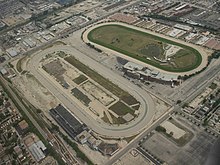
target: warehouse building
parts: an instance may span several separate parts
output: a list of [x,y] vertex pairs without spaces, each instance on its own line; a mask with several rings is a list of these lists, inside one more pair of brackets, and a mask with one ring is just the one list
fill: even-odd
[[50,115],[51,115],[56,122],[67,132],[69,136],[71,136],[74,140],[75,138],[75,137],[83,131],[85,127],[79,120],[64,107],[62,105],[58,105],[58,106],[49,110]]

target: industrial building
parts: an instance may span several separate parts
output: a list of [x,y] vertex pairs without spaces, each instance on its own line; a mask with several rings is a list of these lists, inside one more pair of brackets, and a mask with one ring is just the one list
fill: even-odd
[[38,142],[32,144],[32,145],[28,147],[31,153],[37,162],[38,162],[45,158],[46,157],[45,154],[46,148],[42,141],[38,140],[40,141],[36,141]]
[[72,137],[73,139],[84,130],[84,125],[74,116],[64,107],[62,105],[58,105],[58,106],[49,110],[50,115],[51,115],[56,122],[68,133],[68,135]]

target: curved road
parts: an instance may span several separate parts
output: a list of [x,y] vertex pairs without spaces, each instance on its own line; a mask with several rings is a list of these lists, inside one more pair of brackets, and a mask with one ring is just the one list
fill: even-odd
[[[52,47],[37,53],[32,56],[27,66],[27,67],[36,78],[62,102],[64,106],[77,116],[83,122],[94,131],[101,135],[105,136],[118,137],[128,137],[136,134],[144,130],[148,126],[150,125],[155,112],[155,108],[153,100],[148,93],[132,83],[126,79],[107,68],[96,61],[85,55],[80,52],[72,47],[68,46],[55,46],[57,47]],[[89,67],[97,72],[104,77],[106,77],[121,88],[133,95],[139,102],[140,100],[141,105],[139,109],[140,113],[138,117],[134,120],[126,124],[118,126],[113,125],[109,125],[103,122],[99,122],[89,116],[89,114],[85,112],[85,110],[75,103],[73,99],[68,96],[63,89],[58,87],[51,82],[49,78],[45,75],[40,70],[39,64],[41,59],[49,53],[55,52],[56,51],[63,51],[74,56],[77,59]]]

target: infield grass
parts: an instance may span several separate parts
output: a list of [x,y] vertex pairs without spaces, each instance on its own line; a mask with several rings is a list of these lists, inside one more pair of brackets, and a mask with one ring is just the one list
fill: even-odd
[[[200,65],[202,61],[202,57],[199,52],[195,49],[191,47],[178,43],[168,40],[164,38],[134,29],[120,25],[113,24],[111,25],[104,25],[96,28],[90,31],[88,35],[88,39],[92,42],[113,50],[146,63],[161,69],[172,72],[184,72],[192,70],[196,68]],[[168,45],[174,45],[181,48],[174,55],[170,56],[168,60],[165,63],[155,59],[155,57],[161,59],[159,60],[167,59],[165,52],[164,47]]]

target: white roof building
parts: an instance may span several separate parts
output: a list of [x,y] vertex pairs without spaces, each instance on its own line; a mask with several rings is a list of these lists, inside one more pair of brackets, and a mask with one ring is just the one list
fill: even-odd
[[127,62],[123,67],[126,69],[131,70],[142,70],[144,67],[135,63],[131,62]]
[[10,48],[5,51],[12,57],[14,57],[18,55],[18,50],[15,48]]
[[46,150],[46,148],[44,144],[43,145],[42,141],[37,141],[39,142],[33,143],[30,147],[29,145],[29,149],[31,153],[37,162],[38,162],[43,159],[45,158],[45,154],[42,152]]

